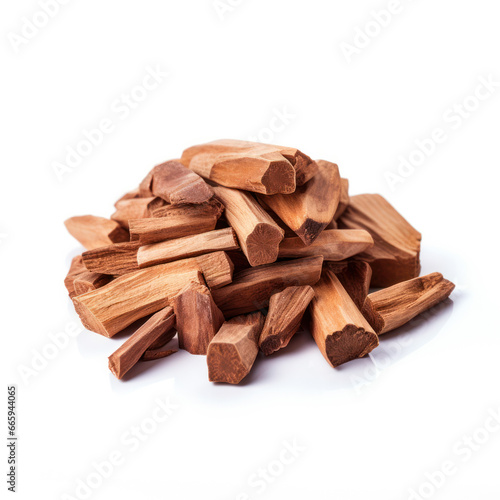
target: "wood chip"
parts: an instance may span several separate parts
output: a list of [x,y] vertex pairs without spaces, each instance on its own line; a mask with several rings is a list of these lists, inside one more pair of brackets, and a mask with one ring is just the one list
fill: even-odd
[[358,258],[369,263],[373,272],[371,286],[376,287],[387,287],[399,282],[417,277],[420,272],[420,248],[421,234],[412,227],[382,196],[375,194],[365,194],[350,197],[350,204],[338,221],[340,229],[365,229],[373,236],[374,246],[360,254]]
[[282,219],[284,223],[296,233],[306,245],[310,245],[331,221],[337,209],[340,197],[341,185],[338,168],[336,164],[318,160],[319,171],[312,179],[303,186],[299,187],[293,194],[287,195],[278,194],[271,196],[258,195],[259,200],[261,200],[269,207]]
[[251,265],[257,266],[277,261],[279,245],[284,236],[284,232],[255,200],[250,194],[241,191],[218,186],[213,189],[225,207],[225,215],[229,223],[236,233],[241,248]]
[[176,316],[176,327],[178,332],[179,342],[179,347],[193,354],[206,355],[209,343],[215,335],[224,322],[224,317],[222,313],[215,304],[208,288],[197,283],[189,283],[177,296],[173,302],[174,309]]
[[[296,170],[290,161],[286,158],[282,152],[288,152],[289,157],[293,156],[293,149],[245,141],[227,140],[222,140],[191,147],[184,151],[181,162],[199,175],[220,185],[264,194],[291,193],[295,191],[296,185]],[[307,165],[303,165],[301,172],[301,180],[309,175]],[[306,161],[301,158],[301,165]]]
[[138,264],[140,268],[150,267],[150,266],[213,252],[239,249],[238,241],[232,228],[227,228],[218,230],[206,232],[153,244],[140,247],[137,256]]
[[361,230],[325,230],[309,245],[305,245],[299,237],[286,238],[280,243],[279,252],[279,258],[296,258],[321,255],[325,261],[339,261],[344,260],[365,250],[373,245],[373,240],[371,236],[367,231]]
[[313,287],[309,286],[296,286],[289,287],[282,291],[271,296],[269,304],[269,309],[259,342],[259,347],[267,356],[274,352],[287,346],[289,342],[300,326],[302,318],[308,306],[314,295]]
[[448,298],[455,287],[453,283],[445,279],[442,274],[436,272],[400,283],[368,295],[365,311],[369,310],[374,312],[366,316],[378,334],[383,334],[393,330],[405,324],[418,315]]
[[370,285],[372,274],[371,268],[368,263],[360,261],[351,260],[336,263],[330,262],[325,265],[334,272],[342,285],[360,311],[362,310],[369,292]]
[[344,363],[366,355],[378,346],[378,337],[354,303],[334,273],[327,266],[323,272],[320,280],[314,287],[315,295],[311,302],[310,310],[311,314],[311,332],[322,354],[331,366],[336,367]]
[[87,251],[82,254],[83,262],[87,270],[92,272],[117,276],[127,274],[138,270],[137,254],[140,244],[137,242],[125,242],[106,246]]
[[116,378],[121,379],[141,358],[150,346],[162,335],[173,327],[175,320],[175,316],[172,307],[166,307],[154,315],[147,321],[118,349],[109,357],[109,368]]
[[64,223],[69,233],[76,239],[87,249],[99,248],[114,243],[129,241],[129,234],[115,221],[101,217],[87,215],[85,216],[78,216],[67,219]]
[[211,342],[208,348],[207,357],[209,380],[213,382],[221,382],[233,384],[238,384],[248,375],[258,354],[258,341],[264,322],[264,316],[258,312],[245,316],[238,316],[224,323]]
[[204,181],[200,176],[177,161],[168,161],[155,167],[152,174],[151,190],[154,195],[163,199],[172,205],[189,203],[198,204],[206,202],[213,196],[213,191]]
[[349,183],[348,179],[341,178],[341,187],[339,203],[336,211],[333,218],[333,221],[336,221],[345,211],[349,205],[350,200],[349,193]]
[[98,273],[90,272],[85,272],[77,277],[74,281],[74,287],[76,295],[80,295],[92,290],[99,288],[109,283],[114,277],[107,275]]
[[122,276],[102,287],[73,298],[73,302],[83,324],[87,329],[103,335],[107,337],[111,337],[136,321],[169,305],[175,297],[189,281],[203,283],[203,276],[196,266],[181,264],[176,269],[172,269],[172,263],[153,267]]
[[323,257],[310,257],[262,266],[245,270],[235,275],[232,283],[225,287],[215,290],[212,294],[215,302],[227,318],[266,308],[272,295],[281,291],[290,286],[314,285],[319,280],[323,261]]

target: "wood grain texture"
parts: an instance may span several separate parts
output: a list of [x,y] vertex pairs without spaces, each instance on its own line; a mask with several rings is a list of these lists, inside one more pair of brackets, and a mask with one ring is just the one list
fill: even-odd
[[[285,193],[291,193],[295,191],[296,183],[296,170],[290,161],[284,155],[282,151],[288,152],[289,158],[298,158],[297,150],[258,143],[227,139],[191,147],[185,150],[181,158],[182,163],[203,177],[223,186],[266,194]],[[314,175],[313,167],[308,168],[305,159],[301,157],[301,179]]]
[[218,218],[214,215],[206,214],[194,217],[181,214],[173,214],[169,216],[157,218],[147,218],[131,220],[129,222],[130,237],[132,241],[138,241],[143,245],[164,241],[168,239],[179,238],[204,232],[211,231],[215,228]]
[[171,302],[187,283],[192,281],[203,283],[203,276],[196,266],[182,264],[173,269],[170,263],[121,276],[103,287],[73,298],[73,302],[83,324],[87,329],[103,335],[107,337],[111,337],[137,320],[155,312],[171,304]]
[[366,299],[369,293],[370,284],[372,275],[371,267],[368,263],[361,261],[350,260],[339,262],[328,262],[325,267],[333,271],[344,288],[355,304],[357,308],[361,311],[365,304]]
[[168,161],[155,167],[152,174],[151,190],[154,195],[160,197],[172,205],[189,203],[196,204],[200,204],[206,202],[213,196],[213,192],[211,188],[200,176],[177,161]]
[[306,245],[310,245],[332,220],[339,203],[341,187],[340,177],[337,165],[320,160],[318,161],[319,171],[312,179],[303,186],[299,187],[293,194],[286,195],[278,194],[271,196],[258,195],[258,198],[274,211],[288,227],[296,233]]
[[417,277],[420,272],[420,248],[421,234],[410,225],[382,196],[375,194],[364,194],[351,197],[349,206],[338,221],[340,229],[364,229],[370,233],[374,241],[374,246],[358,255],[359,259],[369,263],[373,272],[371,285],[375,287],[385,287],[403,281]]
[[176,326],[178,333],[179,343],[179,347],[193,354],[206,355],[209,343],[215,335],[224,322],[224,317],[222,313],[215,304],[209,290],[206,286],[195,283],[190,283],[177,295],[173,302],[174,309],[176,316]]
[[286,238],[280,243],[279,252],[279,258],[296,258],[322,255],[325,261],[341,261],[359,253],[374,245],[371,235],[367,231],[361,230],[325,230],[309,245],[305,245],[299,237]]
[[129,235],[127,231],[122,228],[118,222],[101,217],[89,215],[84,216],[78,216],[67,219],[64,223],[69,233],[76,239],[87,249],[97,248],[115,243],[129,241]]
[[264,322],[264,316],[259,312],[244,316],[239,316],[225,322],[210,343],[207,354],[208,375],[210,381],[234,384],[240,383],[249,373],[255,361],[259,350],[258,341]]
[[366,355],[378,345],[378,337],[350,297],[336,276],[329,268],[325,267],[320,280],[314,287],[315,295],[311,302],[310,308],[311,320],[311,332],[315,341],[326,360],[331,366],[336,367],[344,363]]
[[116,378],[121,379],[141,358],[151,345],[160,337],[171,329],[175,322],[175,316],[172,307],[166,307],[152,316],[135,332],[125,341],[123,345],[110,355],[108,365],[110,370]]
[[199,204],[190,204],[168,205],[156,208],[151,211],[151,217],[161,217],[180,216],[182,215],[191,218],[210,216],[215,216],[218,220],[224,211],[224,205],[214,197],[207,202]]
[[323,257],[310,257],[262,266],[245,270],[235,275],[232,284],[214,291],[212,293],[215,302],[227,318],[266,308],[272,295],[281,291],[290,286],[314,285],[319,280],[323,261]]
[[197,263],[204,276],[206,283],[211,290],[214,290],[225,286],[231,283],[233,278],[234,266],[228,255],[224,252],[220,251],[202,255],[190,259],[186,259],[187,262],[192,260]]
[[350,199],[349,192],[349,181],[345,178],[341,178],[341,187],[339,203],[336,211],[332,220],[335,221],[344,213],[347,208],[349,204]]
[[70,299],[77,295],[77,292],[75,291],[74,284],[75,279],[81,275],[87,272],[87,268],[85,267],[81,254],[73,258],[71,262],[70,268],[67,275],[64,280],[64,284],[68,292]]
[[432,273],[427,275],[399,283],[385,289],[369,294],[367,299],[364,311],[365,315],[379,335],[389,332],[405,324],[418,315],[448,298],[456,286],[445,278],[439,273]]
[[111,219],[117,221],[123,228],[129,229],[129,221],[149,217],[152,210],[164,205],[164,201],[157,197],[150,197],[146,198],[135,198],[123,200],[116,203],[116,211],[111,215]]
[[181,238],[173,239],[140,247],[137,256],[137,261],[140,268],[150,267],[150,266],[218,251],[235,250],[239,249],[239,245],[232,227],[213,231],[210,231]]
[[259,347],[267,356],[274,352],[287,346],[289,342],[300,326],[302,318],[308,306],[314,295],[313,287],[309,286],[296,286],[289,287],[282,291],[271,296],[269,304],[269,309],[259,341]]
[[126,242],[106,246],[87,251],[82,254],[83,262],[87,270],[92,272],[117,276],[127,274],[138,270],[137,254],[140,244],[137,242]]
[[283,238],[284,232],[255,200],[252,196],[247,193],[238,190],[217,186],[214,190],[218,199],[225,205],[225,217],[236,233],[241,248],[251,265],[257,266],[277,261],[279,244]]
[[76,295],[80,295],[92,290],[94,290],[109,283],[114,277],[107,275],[99,273],[89,272],[88,271],[79,275],[74,281],[74,287]]

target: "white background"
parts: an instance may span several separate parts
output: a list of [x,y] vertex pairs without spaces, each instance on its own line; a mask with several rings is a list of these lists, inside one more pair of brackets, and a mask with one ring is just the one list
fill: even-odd
[[[152,499],[279,499],[405,499],[421,487],[422,498],[493,500],[499,498],[500,431],[482,432],[490,411],[499,413],[498,248],[499,86],[480,103],[468,99],[469,117],[458,120],[454,107],[473,95],[482,78],[500,82],[498,0],[401,0],[399,12],[348,61],[340,44],[351,43],[376,12],[388,8],[389,1],[229,0],[220,16],[211,1],[70,1],[25,43],[19,43],[24,24],[41,9],[34,0],[1,4],[1,218],[2,384],[18,384],[18,499],[78,498],[75,486],[93,475],[93,462],[103,462],[115,451],[124,459],[88,498]],[[336,161],[351,184],[351,193],[380,192],[423,234],[422,273],[439,271],[458,285],[450,301],[401,331],[386,337],[372,356],[332,370],[306,332],[297,336],[287,349],[270,359],[258,359],[248,380],[236,388],[208,383],[205,359],[183,352],[136,369],[126,381],[116,381],[107,369],[107,358],[123,341],[123,335],[111,340],[86,331],[71,339],[43,366],[39,353],[53,353],[51,337],[77,321],[63,283],[71,257],[83,250],[64,230],[63,221],[74,214],[110,215],[115,199],[136,185],[154,164],[179,156],[186,146],[220,138],[261,137],[271,142],[297,147],[313,157]],[[105,117],[115,126],[79,165],[58,179],[53,162],[64,162],[68,146],[75,147]],[[447,139],[392,189],[385,176],[416,148],[415,141],[430,138],[435,128],[442,128]],[[148,69],[157,67],[170,74],[127,115],[115,102],[143,81]],[[132,426],[149,425],[159,398],[169,398],[178,408],[134,450],[128,439]],[[301,448],[294,460],[283,453],[285,441]],[[447,460],[455,472],[444,479],[437,472]],[[270,482],[256,482],[256,474],[271,467]],[[441,477],[442,487],[428,487],[426,474]],[[19,371],[35,362],[36,374],[24,378]],[[483,443],[464,445],[465,435],[473,435]],[[284,122],[273,120],[277,112],[291,115]]]

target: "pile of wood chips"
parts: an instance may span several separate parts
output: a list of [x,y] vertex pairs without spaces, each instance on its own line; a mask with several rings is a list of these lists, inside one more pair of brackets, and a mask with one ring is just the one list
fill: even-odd
[[[338,165],[322,160],[314,161],[297,149],[235,140],[222,140],[188,148],[179,159],[156,166],[134,191],[127,193],[115,203],[116,211],[109,219],[89,215],[69,218],[65,223],[69,232],[88,250],[73,259],[65,284],[85,328],[110,338],[142,318],[149,318],[109,358],[109,368],[119,380],[139,361],[159,359],[177,351],[165,348],[177,332],[179,347],[193,354],[207,355],[209,381],[237,384],[249,373],[260,349],[266,356],[286,347],[307,317],[310,332],[327,362],[334,367],[366,355],[379,345],[379,336],[397,328],[449,296],[455,286],[436,272],[420,278],[420,235],[382,196],[370,193],[349,197],[347,180],[340,177]],[[369,293],[370,286],[381,290]]]

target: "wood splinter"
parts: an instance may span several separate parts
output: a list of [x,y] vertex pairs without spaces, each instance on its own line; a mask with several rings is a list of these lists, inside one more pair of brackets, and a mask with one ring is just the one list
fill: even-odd
[[175,322],[175,316],[172,307],[165,307],[150,318],[135,332],[125,341],[123,345],[114,352],[109,358],[109,368],[116,378],[121,379],[143,356],[151,345],[159,339],[163,335],[171,330]]
[[308,306],[314,295],[313,287],[309,286],[298,286],[296,287],[288,287],[284,291],[271,296],[269,304],[269,309],[259,342],[260,348],[267,356],[278,350],[286,347],[293,336],[299,328],[303,316]]
[[315,341],[323,355],[330,365],[335,367],[352,360],[366,355],[379,345],[378,337],[361,313],[332,270],[326,267],[323,271],[320,281],[314,287],[315,295],[311,302],[311,332]]
[[445,279],[442,274],[436,272],[400,283],[368,295],[363,313],[379,335],[389,332],[405,324],[418,315],[448,298],[455,287],[453,283]]
[[259,350],[258,341],[264,322],[264,318],[260,311],[249,315],[236,317],[224,323],[210,343],[207,354],[208,375],[210,381],[237,384],[241,382],[249,373],[255,361]]
[[112,281],[113,277],[108,275],[98,273],[90,272],[85,272],[78,276],[74,281],[74,287],[76,295],[80,295],[92,290],[99,288],[107,284]]

